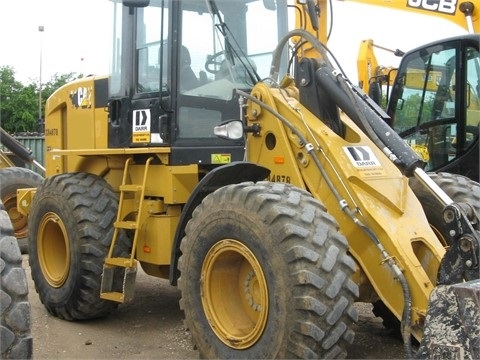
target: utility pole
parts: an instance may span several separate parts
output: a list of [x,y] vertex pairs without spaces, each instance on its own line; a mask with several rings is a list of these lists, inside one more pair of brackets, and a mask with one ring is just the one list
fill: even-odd
[[37,124],[40,132],[43,132],[43,127],[42,106],[42,61],[43,55],[42,57],[43,38],[44,26],[40,25],[39,27],[38,25],[38,30],[40,33],[40,49],[39,70],[39,90],[38,111],[38,122]]

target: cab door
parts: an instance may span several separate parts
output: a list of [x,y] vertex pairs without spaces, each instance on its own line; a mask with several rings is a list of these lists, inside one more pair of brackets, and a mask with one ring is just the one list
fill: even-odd
[[478,138],[480,119],[479,87],[480,81],[479,50],[478,52],[479,36],[467,36],[430,44],[423,48],[414,50],[406,54],[400,65],[387,110],[392,119],[393,128],[421,155],[427,164],[426,170],[451,172],[467,176],[477,181],[479,176],[478,161]]

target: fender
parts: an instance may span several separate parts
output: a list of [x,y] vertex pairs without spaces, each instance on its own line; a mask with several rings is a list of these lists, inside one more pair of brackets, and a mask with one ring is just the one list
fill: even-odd
[[171,262],[169,278],[171,285],[176,286],[179,275],[178,266],[178,259],[181,255],[180,246],[181,241],[185,234],[184,230],[186,225],[191,218],[194,210],[202,201],[206,196],[222,186],[247,181],[260,181],[268,178],[270,174],[270,170],[264,167],[248,162],[232,162],[232,163],[218,167],[208,173],[196,186],[184,207],[175,234],[171,257]]

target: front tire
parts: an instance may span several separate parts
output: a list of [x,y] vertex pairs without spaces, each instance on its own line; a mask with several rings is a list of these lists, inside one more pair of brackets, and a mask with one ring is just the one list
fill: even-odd
[[354,334],[351,327],[358,317],[353,303],[358,294],[358,287],[351,279],[356,264],[347,253],[348,242],[338,231],[338,225],[321,204],[304,191],[283,183],[260,182],[238,184],[226,186],[207,196],[194,212],[181,245],[179,288],[182,296],[180,305],[185,314],[186,323],[202,358],[346,358],[346,347],[353,342]]
[[[113,223],[116,219],[118,204],[116,194],[103,178],[92,174],[75,173],[54,176],[47,178],[38,189],[33,199],[29,222],[30,231],[29,242],[29,259],[36,290],[43,304],[51,314],[65,320],[83,320],[105,316],[114,310],[118,304],[100,298],[100,287],[104,260],[108,252],[114,230]],[[125,240],[119,239],[120,248]]]

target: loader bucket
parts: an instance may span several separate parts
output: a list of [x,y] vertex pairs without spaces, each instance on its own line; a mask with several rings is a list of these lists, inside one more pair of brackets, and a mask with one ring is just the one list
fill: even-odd
[[480,279],[452,285],[442,285],[435,288],[431,294],[424,329],[424,334],[415,358],[420,359],[480,359]]

